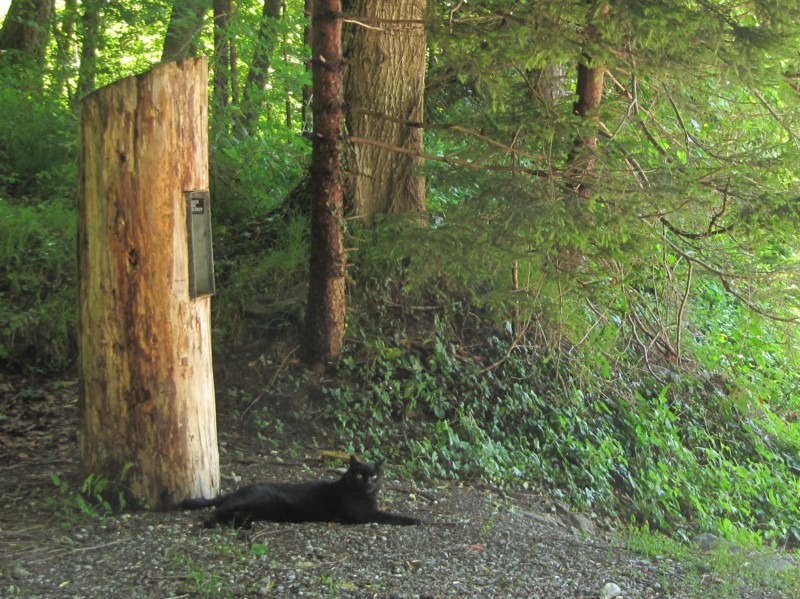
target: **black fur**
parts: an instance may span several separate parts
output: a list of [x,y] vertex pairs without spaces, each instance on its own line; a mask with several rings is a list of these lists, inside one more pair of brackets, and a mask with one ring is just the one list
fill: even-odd
[[186,509],[216,508],[203,524],[210,529],[218,524],[232,522],[234,526],[249,528],[252,521],[263,520],[281,522],[302,522],[377,523],[397,525],[420,525],[419,519],[379,510],[377,506],[377,497],[383,482],[382,461],[373,465],[360,462],[351,455],[349,468],[341,478],[335,481],[320,481],[292,484],[256,484],[243,487],[232,493],[212,499],[198,498],[184,500],[179,506]]

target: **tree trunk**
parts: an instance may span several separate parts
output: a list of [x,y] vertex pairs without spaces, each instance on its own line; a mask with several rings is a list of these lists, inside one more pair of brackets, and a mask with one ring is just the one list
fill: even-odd
[[253,54],[248,73],[246,86],[243,91],[242,106],[242,125],[245,130],[252,130],[253,122],[257,119],[264,104],[263,92],[269,80],[269,70],[271,63],[271,55],[277,44],[277,33],[275,25],[281,16],[282,0],[264,0],[260,25],[256,37]]
[[49,37],[51,19],[53,14],[54,6],[53,0],[12,0],[0,31],[0,51],[8,51],[12,62],[25,62],[38,67],[43,66],[44,59]]
[[397,147],[421,153],[423,149],[423,132],[421,128],[408,126],[407,121],[423,121],[424,83],[426,64],[426,40],[424,24],[425,0],[349,0],[344,4],[348,14],[353,20],[362,20],[363,24],[346,23],[344,43],[348,66],[345,75],[345,98],[350,109],[347,122],[348,131],[352,138],[374,141],[381,145],[353,142],[347,153],[348,174],[346,179],[348,211],[369,220],[377,213],[397,213],[425,211],[425,179],[419,172],[423,160],[414,154],[393,152],[389,147]]
[[54,29],[57,47],[56,60],[56,69],[54,75],[54,91],[58,94],[67,96],[72,107],[74,100],[74,95],[70,85],[70,80],[75,74],[74,64],[77,57],[77,46],[75,32],[75,28],[79,13],[77,0],[65,0],[64,8],[61,12],[61,22]]
[[344,121],[344,107],[342,89],[342,73],[344,65],[341,49],[341,0],[315,0],[313,23],[312,65],[314,130],[312,136],[311,190],[312,194],[310,273],[306,328],[306,360],[318,371],[340,355],[345,329],[345,257],[342,225],[343,211],[343,191],[340,179],[340,157],[341,133]]
[[[312,101],[313,89],[312,85],[304,85],[302,90],[303,98],[302,123],[302,131],[307,131],[311,128],[310,123],[312,119],[309,109]],[[304,43],[310,51],[313,41],[313,29],[310,23],[304,27]],[[314,0],[304,0],[304,13],[307,18],[311,20],[313,13],[313,8]],[[311,65],[309,61],[306,61],[306,68],[310,69]]]
[[157,509],[169,508],[188,496],[216,497],[219,486],[218,459],[211,350],[210,297],[190,298],[185,190],[208,189],[207,87],[208,75],[206,59],[187,59],[179,63],[164,63],[143,76],[126,78],[89,95],[81,105],[78,226],[79,287],[80,449],[82,472],[115,481],[129,463],[133,465],[122,485],[130,501]]
[[164,46],[161,61],[165,62],[182,59],[187,57],[196,56],[198,52],[198,45],[197,40],[204,26],[206,14],[210,6],[209,0],[174,0],[169,23],[164,42]]
[[[567,159],[567,166],[574,179],[572,186],[575,195],[567,196],[567,210],[585,226],[591,226],[591,221],[584,202],[592,195],[591,184],[588,180],[594,171],[597,163],[596,151],[598,139],[597,128],[588,135],[576,137],[571,151]],[[603,91],[605,67],[592,65],[592,56],[585,46],[581,61],[577,66],[576,100],[573,104],[573,114],[584,120],[592,121],[596,118],[594,113],[601,104]],[[564,271],[578,271],[583,260],[583,253],[580,249],[570,246],[561,246],[557,266]],[[583,33],[587,47],[599,34],[590,17]],[[604,18],[608,13],[608,4],[598,12],[600,18]],[[587,0],[591,14],[594,0]]]
[[[573,113],[583,119],[592,119],[594,111],[601,105],[603,90],[605,70],[603,66],[591,65],[593,60],[590,50],[584,47],[583,60],[578,64],[576,89],[577,99],[573,106]],[[591,135],[576,139],[573,152],[568,161],[573,162],[582,155],[586,161],[578,166],[585,175],[593,171],[596,164],[595,152],[597,147],[598,135],[595,131]],[[599,35],[591,16],[594,12],[594,0],[586,0],[589,7],[589,19],[583,33],[587,46],[591,46],[593,41]],[[607,17],[610,8],[605,4],[595,18],[602,19]]]
[[79,78],[77,94],[79,100],[92,92],[96,86],[97,60],[97,50],[100,39],[100,32],[101,10],[107,0],[84,0],[83,4],[84,10],[82,17],[83,38],[81,48],[81,58],[79,68]]
[[228,106],[231,96],[230,84],[231,80],[231,50],[232,46],[229,25],[233,9],[233,0],[213,0],[214,30],[214,73],[213,77],[214,81],[213,96],[217,108],[223,108]]
[[[573,106],[573,113],[584,119],[589,118],[594,110],[600,106],[602,99],[605,69],[601,67],[588,67],[585,63],[578,64],[576,91],[578,97]],[[590,172],[594,168],[596,160],[594,154],[597,147],[598,134],[594,134],[575,140],[576,157],[584,149],[588,153],[584,167],[584,172]]]

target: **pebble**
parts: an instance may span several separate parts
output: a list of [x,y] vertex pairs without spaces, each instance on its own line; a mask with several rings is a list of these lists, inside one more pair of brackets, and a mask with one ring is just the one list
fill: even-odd
[[599,599],[614,599],[622,596],[622,592],[619,586],[613,582],[609,582],[604,585],[601,589],[599,595]]

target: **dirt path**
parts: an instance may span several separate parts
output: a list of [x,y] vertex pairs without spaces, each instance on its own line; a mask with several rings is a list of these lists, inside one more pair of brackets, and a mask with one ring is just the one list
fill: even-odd
[[[73,490],[80,487],[77,458],[77,386],[74,380],[39,383],[0,375],[0,493],[3,499],[0,511],[0,597],[299,597],[595,597],[619,595],[623,597],[794,597],[799,589],[741,578],[733,585],[710,572],[703,573],[669,559],[643,557],[624,549],[612,534],[583,532],[576,525],[590,526],[590,522],[576,520],[547,499],[533,495],[502,496],[490,490],[435,481],[394,480],[390,464],[383,503],[395,511],[417,515],[425,524],[419,527],[361,526],[257,523],[251,531],[206,530],[197,526],[202,514],[190,512],[107,514],[100,508],[88,517],[81,509]],[[271,401],[258,401],[243,420],[220,408],[220,444],[225,489],[256,481],[281,481],[336,477],[334,463],[319,456],[327,448],[324,423],[305,418],[292,420]],[[276,427],[276,411],[283,417]]]

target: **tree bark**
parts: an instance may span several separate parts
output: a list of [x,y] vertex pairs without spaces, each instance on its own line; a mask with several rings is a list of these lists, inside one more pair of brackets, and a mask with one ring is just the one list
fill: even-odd
[[[573,113],[584,119],[589,118],[594,110],[601,106],[605,71],[604,67],[590,67],[583,63],[579,63],[577,71],[577,77],[576,92],[578,97],[573,106]],[[593,134],[576,140],[575,145],[576,155],[580,153],[582,148],[589,151],[584,169],[586,173],[594,169],[596,161],[594,155],[597,145],[598,137],[597,132]]]
[[[567,196],[567,209],[589,227],[590,220],[585,207],[585,201],[592,196],[591,182],[587,180],[595,169],[597,162],[596,152],[598,139],[597,128],[588,135],[575,137],[573,148],[567,158],[567,166],[575,180],[572,186],[575,195]],[[576,100],[573,104],[573,114],[584,120],[594,121],[594,113],[601,104],[603,91],[605,67],[592,65],[593,59],[587,48],[599,34],[590,17],[583,31],[585,45],[581,61],[577,64]],[[577,271],[583,260],[583,253],[579,248],[564,246],[559,249],[558,268],[564,271]],[[608,4],[599,13],[601,18],[608,14]],[[587,0],[591,14],[594,0]]]
[[[309,85],[303,85],[303,107],[302,114],[303,132],[311,128],[310,123],[312,119],[309,109],[310,108],[313,94],[313,86]],[[304,28],[304,43],[310,51],[313,41],[313,29],[310,22]],[[313,8],[314,0],[304,0],[304,13],[307,18],[311,20],[313,13]],[[311,65],[309,61],[306,61],[306,68],[310,69]]]
[[314,128],[312,138],[311,189],[312,195],[310,273],[306,328],[306,359],[315,370],[320,370],[339,356],[343,343],[345,328],[345,257],[342,221],[343,215],[343,191],[340,179],[341,156],[340,151],[344,112],[342,77],[344,63],[341,51],[341,0],[315,0],[313,21],[312,67]]
[[164,42],[164,46],[161,61],[167,62],[197,55],[198,51],[197,39],[204,26],[206,15],[210,6],[209,0],[174,0],[169,23]]
[[54,29],[57,47],[56,60],[56,69],[54,75],[54,90],[58,95],[65,94],[68,98],[71,106],[74,101],[74,94],[69,82],[70,78],[75,75],[74,64],[77,54],[77,45],[75,33],[75,28],[79,13],[77,0],[65,0],[62,15],[61,21]]
[[269,80],[269,70],[271,63],[271,55],[277,44],[277,34],[275,24],[281,17],[282,0],[264,0],[260,25],[256,37],[253,54],[248,73],[246,85],[243,91],[242,106],[242,124],[245,129],[252,129],[253,123],[258,117],[260,109],[264,107],[263,92]]
[[228,106],[231,99],[231,50],[232,46],[231,37],[228,27],[233,10],[233,0],[213,0],[214,36],[214,72],[213,77],[214,81],[213,96],[217,108]]
[[0,50],[10,51],[9,55],[12,62],[25,62],[42,68],[49,38],[50,24],[54,8],[54,0],[12,0],[0,31]]
[[[591,65],[594,60],[589,50],[584,49],[582,62],[578,63],[576,89],[577,99],[573,105],[573,113],[583,119],[591,119],[595,110],[601,105],[602,99],[605,70],[604,66]],[[570,157],[569,162],[573,162],[581,155],[585,155],[585,163],[580,166],[584,174],[592,172],[596,164],[595,152],[597,147],[598,136],[596,132],[588,136],[576,139],[573,153]],[[592,42],[598,35],[597,27],[589,19],[583,33],[587,45],[590,46]],[[607,4],[600,11],[598,18],[604,18],[608,15],[609,9]],[[590,7],[590,15],[593,11],[594,1],[588,0],[587,3]]]
[[[414,153],[399,154],[380,146],[353,144],[347,151],[346,199],[348,211],[369,221],[376,213],[397,213],[425,211],[425,180],[419,171],[423,160],[417,155],[423,151],[423,130],[397,121],[423,121],[424,81],[426,65],[426,36],[423,20],[427,0],[347,0],[344,7],[352,20],[362,20],[364,24],[346,23],[344,33],[345,54],[348,66],[345,75],[345,97],[350,110],[347,121],[348,132],[353,136],[377,141],[387,145],[409,149]],[[394,121],[383,119],[381,115],[393,117]]]
[[79,288],[80,452],[83,475],[94,474],[115,482],[128,463],[133,465],[121,487],[131,502],[162,510],[189,496],[216,497],[219,481],[213,378],[211,359],[210,298],[190,298],[185,190],[208,189],[207,89],[208,73],[206,59],[187,59],[179,63],[164,63],[143,76],[126,78],[89,95],[81,104],[78,227]]
[[100,38],[100,32],[101,10],[105,4],[106,0],[84,0],[83,4],[84,10],[82,17],[83,38],[81,48],[81,58],[79,68],[79,78],[77,94],[79,100],[92,92],[96,86],[97,60],[97,50]]

